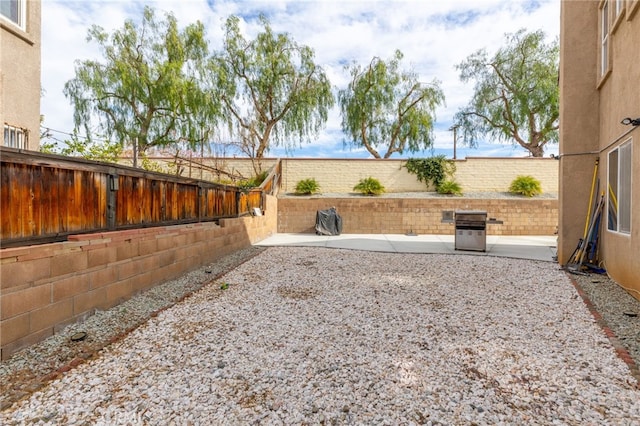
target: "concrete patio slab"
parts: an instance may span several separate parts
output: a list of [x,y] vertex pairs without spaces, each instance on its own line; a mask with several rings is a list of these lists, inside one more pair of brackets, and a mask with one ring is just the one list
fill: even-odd
[[393,234],[344,234],[333,236],[320,235],[304,233],[299,234],[279,233],[254,244],[258,246],[298,246],[335,248],[381,252],[411,253],[455,254],[508,257],[555,262],[557,236],[487,236],[487,252],[460,250],[455,250],[454,235],[415,235]]

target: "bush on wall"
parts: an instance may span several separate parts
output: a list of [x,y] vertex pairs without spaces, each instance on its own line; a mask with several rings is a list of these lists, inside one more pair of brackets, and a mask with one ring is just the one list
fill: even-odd
[[530,197],[541,194],[542,192],[541,185],[540,181],[531,176],[520,175],[515,179],[512,182],[509,188],[509,192]]
[[462,196],[462,190],[459,184],[452,180],[446,180],[440,184],[437,188],[437,192],[440,194],[453,195]]
[[[455,163],[451,160],[447,159],[445,155],[438,155],[433,157],[420,159],[412,158],[408,159],[404,166],[411,173],[416,175],[418,180],[424,183],[428,186],[432,183],[438,193],[452,193],[448,191],[456,188],[450,184],[457,184],[457,193],[461,194],[461,189],[458,184],[453,181],[452,177],[456,170]],[[445,188],[440,188],[445,184]]]
[[299,195],[308,195],[319,192],[320,186],[317,181],[313,178],[309,178],[301,180],[296,184],[295,193]]
[[365,195],[378,195],[384,193],[385,189],[383,185],[376,179],[371,177],[361,179],[357,185],[355,185],[353,189]]

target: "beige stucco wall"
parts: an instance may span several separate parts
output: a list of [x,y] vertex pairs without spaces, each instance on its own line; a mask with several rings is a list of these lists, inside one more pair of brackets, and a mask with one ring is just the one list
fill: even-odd
[[640,299],[640,262],[638,258],[640,251],[640,211],[637,207],[640,202],[640,127],[635,128],[623,125],[619,122],[625,117],[640,118],[640,64],[637,59],[640,43],[640,2],[626,2],[626,9],[616,22],[612,21],[610,69],[610,73],[604,81],[600,82],[599,90],[600,94],[599,112],[600,118],[599,147],[602,152],[601,157],[602,168],[601,181],[606,181],[608,173],[608,154],[627,140],[632,140],[632,158],[631,234],[622,234],[610,231],[604,231],[602,253],[608,273],[619,283],[631,291],[634,296]]
[[610,1],[609,70],[603,77],[599,73],[600,43],[599,22],[601,1],[562,0],[561,5],[560,118],[560,183],[559,199],[560,205],[558,253],[560,263],[566,263],[583,235],[595,161],[599,159],[598,176],[601,190],[608,184],[608,154],[622,143],[631,140],[633,145],[632,174],[632,214],[630,234],[620,234],[605,229],[601,234],[600,257],[610,276],[640,300],[640,263],[637,256],[640,251],[640,209],[634,208],[640,200],[640,127],[623,126],[620,122],[625,117],[640,118],[640,65],[637,54],[640,43],[640,1],[625,1],[623,13],[618,17],[613,16],[614,2]]
[[[0,16],[0,123],[28,129],[29,135],[29,149],[37,150],[39,146],[41,72],[41,5],[39,0],[27,1],[27,24],[24,30],[14,25],[10,21]],[[4,144],[4,132],[0,130],[0,144]]]
[[598,68],[597,35],[593,30],[598,24],[598,2],[563,1],[561,5],[560,72],[560,164],[559,176],[562,183],[559,189],[559,224],[558,257],[561,264],[566,263],[583,234],[595,162],[598,157],[598,134],[599,130],[598,109],[599,96],[595,88]]

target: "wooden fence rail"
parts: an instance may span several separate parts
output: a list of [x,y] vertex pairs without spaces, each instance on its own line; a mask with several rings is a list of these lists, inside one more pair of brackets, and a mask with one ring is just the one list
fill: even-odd
[[141,170],[130,167],[29,151],[0,147],[0,246],[5,247],[65,240],[67,235],[131,228],[217,220],[221,218],[236,217],[252,213],[255,208],[263,209],[263,193],[274,193],[280,174],[279,162],[271,171],[262,187],[246,190],[237,187]]

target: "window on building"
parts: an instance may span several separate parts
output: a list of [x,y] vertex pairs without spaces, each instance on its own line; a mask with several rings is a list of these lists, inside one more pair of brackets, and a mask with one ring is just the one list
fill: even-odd
[[609,66],[609,42],[609,4],[606,0],[602,5],[600,12],[600,19],[601,41],[601,68],[600,72],[601,76],[604,76],[608,70]]
[[28,130],[6,124],[4,126],[4,146],[13,147],[11,148],[28,149]]
[[20,27],[24,29],[25,28],[26,14],[26,0],[0,0],[0,15],[8,19]]
[[613,21],[612,25],[610,29],[610,33],[613,34],[615,33],[623,20],[625,15],[625,6],[626,0],[614,0],[615,2],[613,6]]
[[629,140],[609,153],[608,160],[608,229],[612,231],[628,234],[631,232],[631,195],[632,173],[632,141]]

